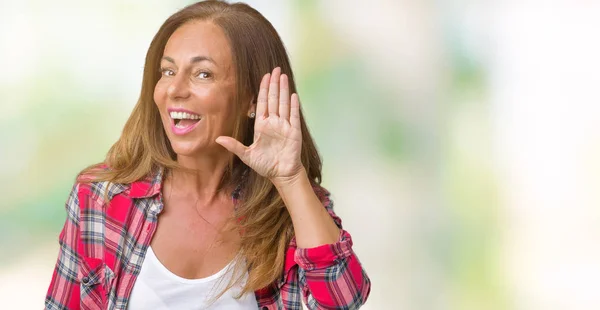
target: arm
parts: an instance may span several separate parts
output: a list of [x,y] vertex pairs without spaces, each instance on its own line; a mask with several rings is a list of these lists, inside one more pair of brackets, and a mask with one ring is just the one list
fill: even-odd
[[305,302],[312,309],[319,308],[356,309],[365,302],[370,290],[370,282],[352,250],[352,242],[349,234],[341,229],[341,222],[334,213],[327,192],[320,200],[315,193],[301,161],[302,139],[302,120],[300,114],[300,104],[297,94],[291,94],[287,75],[281,73],[281,68],[275,68],[271,74],[266,74],[261,81],[256,106],[256,115],[253,144],[248,147],[231,137],[220,136],[216,141],[229,151],[235,154],[246,164],[262,176],[268,178],[278,190],[291,216],[297,244],[300,248],[296,250],[295,259],[300,267],[299,274],[300,283],[303,288]]
[[67,218],[59,237],[60,248],[58,258],[45,301],[45,309],[59,310],[66,309],[80,309],[80,287],[77,279],[79,268],[79,256],[77,252],[77,245],[79,241],[79,212],[80,208],[79,199],[79,184],[76,184],[73,188],[66,203]]
[[326,244],[332,244],[338,241],[340,234],[340,229],[336,224],[320,200],[315,193],[304,169],[302,168],[299,174],[284,180],[278,180],[273,182],[284,202],[292,219],[297,245],[301,248],[311,248]]
[[350,234],[342,229],[340,218],[333,212],[333,202],[328,191],[320,187],[313,188],[305,174],[301,177],[297,178],[286,184],[277,183],[276,186],[291,216],[296,236],[297,249],[295,255],[295,260],[299,267],[299,278],[302,289],[304,302],[310,309],[357,309],[366,302],[370,292],[371,282],[352,249],[352,240]]

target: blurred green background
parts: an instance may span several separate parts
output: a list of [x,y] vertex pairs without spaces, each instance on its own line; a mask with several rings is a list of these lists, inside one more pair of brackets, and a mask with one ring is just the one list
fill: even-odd
[[[247,0],[275,25],[289,50],[308,124],[324,159],[324,185],[333,192],[337,212],[353,236],[355,248],[374,285],[366,309],[598,309],[600,305],[600,249],[600,198],[597,192],[600,181],[600,96],[596,90],[600,82],[600,44],[597,34],[600,6],[590,2],[568,2],[545,5],[543,1],[493,3],[486,1],[433,1]],[[41,307],[58,252],[57,237],[65,218],[64,203],[77,173],[87,165],[101,161],[121,130],[139,94],[144,57],[153,35],[168,16],[193,1],[74,1],[0,0],[0,155],[0,250],[0,299],[7,308],[32,309]]]

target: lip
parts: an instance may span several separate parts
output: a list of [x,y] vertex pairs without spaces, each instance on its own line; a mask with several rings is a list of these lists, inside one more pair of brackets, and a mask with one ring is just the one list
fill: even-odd
[[193,130],[199,125],[203,118],[201,116],[200,120],[193,125],[183,128],[179,128],[175,126],[175,124],[174,120],[170,117],[170,113],[173,112],[185,112],[191,114],[199,115],[199,114],[190,110],[179,108],[169,108],[167,109],[170,122],[171,128],[172,133],[179,136],[185,135]]

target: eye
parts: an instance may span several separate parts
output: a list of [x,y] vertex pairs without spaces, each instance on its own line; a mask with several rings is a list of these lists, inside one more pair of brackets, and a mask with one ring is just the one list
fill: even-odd
[[212,74],[209,72],[205,71],[201,71],[195,76],[201,79],[208,79],[212,77]]
[[160,71],[163,76],[173,76],[175,74],[173,70],[166,68],[161,68]]

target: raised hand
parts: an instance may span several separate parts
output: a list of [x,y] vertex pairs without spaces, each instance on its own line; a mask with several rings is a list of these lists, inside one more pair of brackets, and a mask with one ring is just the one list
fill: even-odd
[[300,110],[298,97],[296,93],[290,95],[288,78],[285,74],[281,74],[281,69],[278,67],[273,70],[272,74],[266,74],[261,81],[257,102],[254,136],[253,144],[247,147],[238,141],[230,137],[221,136],[215,141],[236,155],[246,164],[262,176],[269,178],[273,182],[293,178],[299,174],[303,168],[300,157],[302,144],[302,138],[300,120]]

